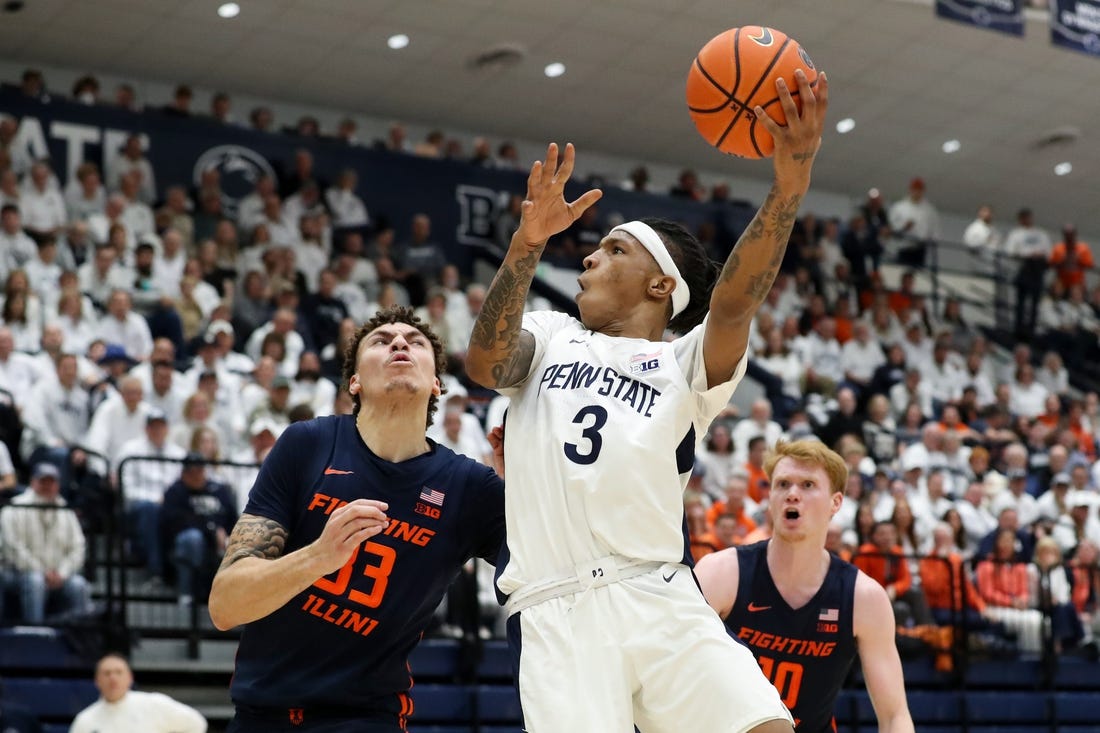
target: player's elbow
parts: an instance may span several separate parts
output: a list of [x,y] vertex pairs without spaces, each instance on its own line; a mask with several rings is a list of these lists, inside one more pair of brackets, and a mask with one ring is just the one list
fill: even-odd
[[467,375],[470,380],[481,386],[492,389],[496,386],[493,382],[492,375],[492,371],[486,360],[475,355],[472,348],[467,354],[464,366]]
[[218,574],[214,580],[210,593],[208,603],[208,611],[213,625],[220,631],[227,631],[243,623],[234,612],[232,600],[228,597],[230,593],[226,586],[222,574]]

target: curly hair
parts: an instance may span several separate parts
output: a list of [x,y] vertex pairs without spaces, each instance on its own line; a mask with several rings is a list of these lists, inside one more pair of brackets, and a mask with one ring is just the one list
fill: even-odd
[[[381,326],[398,323],[409,325],[420,331],[430,342],[435,359],[435,374],[438,379],[446,370],[446,354],[444,346],[439,338],[430,327],[416,316],[412,308],[401,306],[392,306],[379,311],[359,328],[349,342],[345,351],[342,372],[342,389],[348,390],[350,379],[355,373],[361,341],[370,333]],[[433,416],[437,409],[439,397],[447,391],[441,386],[441,394],[429,397],[426,428],[433,425]],[[357,415],[361,407],[360,395],[355,393],[351,397],[354,405],[353,414]]]
[[720,272],[719,264],[711,260],[702,244],[682,225],[663,219],[645,218],[640,220],[657,232],[668,249],[670,255],[689,287],[690,298],[687,307],[669,322],[668,328],[677,333],[686,333],[702,322],[709,309],[710,296]]

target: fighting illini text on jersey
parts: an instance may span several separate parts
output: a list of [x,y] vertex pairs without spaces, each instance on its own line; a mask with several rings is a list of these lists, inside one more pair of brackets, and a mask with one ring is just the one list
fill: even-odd
[[[412,710],[406,694],[412,683],[407,658],[462,563],[473,555],[493,560],[504,539],[503,484],[492,470],[433,442],[429,452],[398,464],[379,459],[362,441],[352,416],[335,416],[290,425],[264,462],[245,511],[283,524],[294,542],[283,550],[286,555],[318,538],[330,514],[343,503],[362,497],[388,502],[389,527],[360,546],[341,570],[320,579],[274,613],[247,625],[242,633],[231,690],[234,703],[243,708],[338,708],[407,714]],[[325,690],[317,699],[301,700],[301,689]]]
[[853,628],[854,590],[858,569],[834,556],[823,584],[814,597],[800,609],[792,609],[777,590],[767,565],[767,541],[738,547],[739,573],[737,598],[725,622],[732,635],[750,647],[765,675],[776,687],[795,720],[797,733],[822,733],[836,730],[833,714],[833,705],[857,651]]

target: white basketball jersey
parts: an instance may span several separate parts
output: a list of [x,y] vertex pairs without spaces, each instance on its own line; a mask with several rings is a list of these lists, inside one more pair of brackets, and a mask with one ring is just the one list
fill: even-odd
[[523,328],[533,334],[536,346],[530,372],[519,386],[500,391],[512,397],[505,422],[507,548],[497,587],[506,595],[531,583],[540,583],[569,573],[580,563],[612,555],[648,561],[681,562],[685,556],[682,495],[693,465],[695,450],[713,419],[727,403],[746,368],[743,357],[731,380],[708,390],[703,355],[704,323],[672,343],[608,336],[587,330],[578,320],[559,312],[536,312],[524,316]]

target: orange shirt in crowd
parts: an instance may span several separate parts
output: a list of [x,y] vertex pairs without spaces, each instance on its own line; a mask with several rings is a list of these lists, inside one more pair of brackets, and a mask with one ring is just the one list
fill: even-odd
[[899,545],[892,548],[889,554],[882,554],[874,544],[868,542],[860,546],[856,555],[852,561],[854,565],[885,588],[895,587],[895,597],[899,597],[908,591],[912,585],[912,578],[902,549]]
[[977,567],[977,587],[983,599],[989,604],[1002,607],[1013,607],[1017,600],[1029,601],[1030,581],[1027,564],[1016,562],[996,562],[992,560],[982,560]]
[[853,336],[853,320],[849,318],[838,317],[834,319],[836,324],[835,337],[838,342],[842,345],[848,342]]
[[1075,245],[1076,261],[1076,267],[1059,267],[1066,261],[1067,249],[1064,242],[1057,243],[1052,249],[1049,262],[1054,269],[1058,278],[1067,289],[1074,285],[1085,284],[1085,270],[1096,266],[1090,247],[1085,243],[1078,240]]
[[[945,557],[931,556],[922,558],[919,563],[922,586],[930,609],[944,610],[972,608],[980,613],[985,611],[985,603],[978,593],[963,566],[962,558],[956,553],[951,553]],[[965,591],[965,605],[963,605],[963,595]]]
[[899,290],[890,293],[887,300],[888,306],[895,314],[900,316],[904,312],[912,308],[912,298],[911,294],[903,292]]
[[766,490],[770,487],[770,483],[766,474],[762,467],[755,467],[749,462],[745,462],[742,467],[748,475],[748,495],[754,502],[759,503],[763,500]]
[[696,563],[703,557],[716,552],[723,548],[716,538],[710,532],[706,534],[690,538],[690,549],[693,559]]
[[713,527],[719,517],[726,514],[730,514],[735,517],[739,526],[744,528],[744,533],[747,534],[756,528],[756,524],[752,518],[747,515],[742,511],[735,512],[727,511],[726,502],[716,502],[707,510],[707,522],[708,526]]

